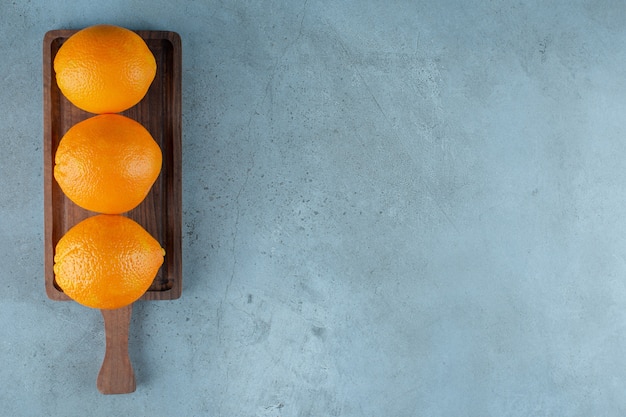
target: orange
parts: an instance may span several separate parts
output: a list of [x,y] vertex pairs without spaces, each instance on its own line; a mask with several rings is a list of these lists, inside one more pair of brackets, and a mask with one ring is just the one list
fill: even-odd
[[102,214],[87,218],[71,228],[57,243],[54,259],[54,271],[56,283],[70,298],[87,307],[103,309],[116,309],[130,304],[137,300],[148,290],[164,260],[164,251],[159,244],[141,225],[126,217],[119,215],[106,215]]
[[58,50],[53,63],[58,87],[66,98],[77,107],[86,111],[97,114],[121,112],[137,104],[146,94],[156,75],[156,59],[142,38],[133,31],[118,26],[108,25],[96,25],[78,31],[67,39]]
[[162,153],[160,148],[146,129],[139,123],[127,117],[117,114],[105,114],[91,117],[72,126],[61,139],[55,155],[54,177],[66,196],[78,206],[91,211],[109,214],[118,214],[131,210],[144,200],[160,173],[162,162]]

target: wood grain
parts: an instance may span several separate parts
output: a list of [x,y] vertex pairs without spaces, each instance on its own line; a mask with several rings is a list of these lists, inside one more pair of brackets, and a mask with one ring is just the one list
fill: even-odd
[[[180,297],[182,290],[182,241],[181,228],[182,206],[182,174],[181,75],[182,63],[181,40],[177,33],[166,31],[136,31],[146,42],[157,60],[157,74],[150,88],[142,101],[122,114],[136,120],[149,130],[163,151],[163,164],[161,173],[145,200],[136,208],[125,214],[139,223],[160,242],[166,252],[165,261],[148,291],[143,295],[142,300],[170,300]],[[95,214],[79,207],[66,198],[53,177],[54,155],[59,142],[67,130],[76,123],[94,115],[78,109],[63,96],[56,83],[53,66],[54,56],[63,43],[76,30],[53,30],[45,34],[43,45],[44,159],[44,216],[45,290],[50,299],[64,301],[70,300],[55,283],[53,269],[55,245],[68,229],[80,221]]]
[[97,380],[97,387],[100,392],[104,394],[123,394],[135,392],[136,386],[136,382],[128,351],[129,329],[132,312],[132,304],[119,309],[109,310],[101,310],[104,321],[106,340],[106,346],[104,359]]

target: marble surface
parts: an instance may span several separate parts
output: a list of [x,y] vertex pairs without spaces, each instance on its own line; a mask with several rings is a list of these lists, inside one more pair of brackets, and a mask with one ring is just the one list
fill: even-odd
[[[611,0],[541,1],[322,1],[88,1],[30,0],[0,2],[0,115],[0,275],[5,288],[0,294],[1,414],[8,416],[398,416],[507,416],[612,417],[626,414],[626,221],[623,213],[626,206],[626,3]],[[135,394],[103,397],[94,386],[105,346],[100,312],[46,298],[43,283],[43,188],[42,41],[46,31],[109,22],[134,29],[170,30],[180,33],[183,46],[183,165],[184,289],[180,300],[136,303],[131,328],[130,355],[138,379]]]

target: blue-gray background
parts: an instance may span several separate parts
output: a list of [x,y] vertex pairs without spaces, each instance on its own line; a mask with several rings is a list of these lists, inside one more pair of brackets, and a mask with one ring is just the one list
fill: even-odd
[[[626,415],[626,5],[620,0],[531,1],[250,1],[6,0],[0,4],[0,236],[0,318],[0,413],[4,416],[425,416],[510,416],[608,417]],[[170,30],[181,34],[183,47],[184,288],[181,300],[137,303],[131,328],[130,352],[137,376],[137,392],[123,396],[101,396],[94,385],[105,347],[100,312],[47,299],[43,287],[42,40],[46,30],[82,27],[98,23],[112,23],[135,29]]]

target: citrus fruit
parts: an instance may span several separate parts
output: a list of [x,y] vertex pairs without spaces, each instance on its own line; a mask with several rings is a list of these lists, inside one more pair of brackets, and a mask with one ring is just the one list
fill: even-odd
[[141,225],[124,216],[99,214],[88,218],[73,226],[59,241],[56,246],[53,268],[57,285],[72,299],[87,307],[103,309],[116,309],[130,304],[138,299],[148,290],[164,260],[164,251],[159,244]]
[[64,96],[78,108],[96,114],[121,112],[137,104],[146,94],[156,75],[156,59],[143,39],[133,31],[115,25],[94,25],[78,31],[69,37],[58,50],[53,63],[57,84]]
[[109,214],[118,214],[131,210],[144,200],[160,173],[162,162],[161,149],[144,126],[128,117],[117,114],[105,114],[91,117],[72,126],[61,139],[55,155],[54,177],[66,196],[78,206],[91,211]]

